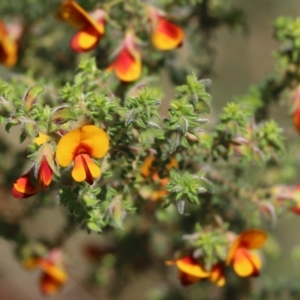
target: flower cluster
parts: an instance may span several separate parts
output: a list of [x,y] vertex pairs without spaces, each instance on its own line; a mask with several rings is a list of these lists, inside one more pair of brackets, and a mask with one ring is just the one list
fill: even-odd
[[168,265],[176,265],[178,269],[178,276],[182,285],[188,285],[206,279],[208,279],[218,286],[220,287],[226,284],[225,270],[225,266],[232,265],[236,274],[241,277],[245,277],[258,276],[261,268],[261,259],[254,253],[249,250],[261,248],[266,241],[267,235],[262,231],[258,229],[251,229],[243,232],[232,241],[229,246],[227,252],[227,256],[225,261],[219,261],[212,266],[207,271],[203,262],[203,257],[195,257],[195,252],[172,261],[167,262]]
[[109,140],[107,135],[103,129],[93,125],[86,125],[82,127],[71,131],[62,136],[57,143],[55,154],[52,145],[47,141],[54,142],[49,136],[42,134],[34,140],[37,144],[41,145],[37,152],[33,165],[29,171],[14,182],[12,190],[12,195],[17,198],[26,198],[32,196],[43,189],[47,189],[52,182],[53,174],[56,173],[57,164],[62,167],[67,167],[73,162],[72,176],[75,181],[80,182],[85,181],[92,185],[95,178],[100,177],[101,173],[99,166],[94,162],[92,158],[99,159],[105,156],[109,147]]
[[[60,5],[59,16],[60,18],[79,30],[71,40],[71,48],[76,52],[81,53],[91,50],[95,48],[105,32],[105,21],[108,19],[107,12],[101,9],[97,9],[91,13],[88,13],[73,0],[66,0]],[[136,80],[140,77],[142,70],[141,53],[139,49],[139,40],[131,28],[125,32],[124,37],[119,46],[114,53],[115,60],[106,69],[114,72],[119,79],[124,82],[131,82]],[[184,35],[183,30],[178,26],[167,19],[165,13],[154,7],[147,5],[145,8],[145,12],[150,28],[152,44],[158,49],[163,51],[175,49],[183,43]]]
[[[149,178],[156,186],[156,190],[152,191],[149,197],[151,201],[157,201],[161,199],[168,194],[166,187],[169,181],[169,174],[172,168],[178,168],[178,164],[177,160],[173,157],[170,158],[165,161],[161,160],[157,155],[149,154],[145,159],[141,167],[140,172],[144,178]],[[145,198],[149,198],[146,194]]]

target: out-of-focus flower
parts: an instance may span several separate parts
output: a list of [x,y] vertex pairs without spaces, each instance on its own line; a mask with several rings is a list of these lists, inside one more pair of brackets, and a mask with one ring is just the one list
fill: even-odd
[[298,86],[293,92],[292,98],[291,101],[291,110],[292,118],[294,126],[299,133],[300,131],[300,86]]
[[140,51],[138,49],[137,41],[135,36],[132,31],[127,31],[123,40],[118,48],[112,56],[116,56],[114,62],[106,69],[109,71],[113,71],[120,80],[124,82],[131,82],[136,80],[140,77],[142,68],[141,57]]
[[100,169],[91,158],[99,159],[105,156],[109,147],[109,140],[107,135],[104,130],[93,125],[86,125],[82,127],[69,132],[61,138],[57,146],[56,153],[56,159],[58,164],[63,167],[68,167],[73,161],[74,164],[72,172],[72,176],[75,181],[80,182],[85,181],[92,185],[94,179],[99,177],[101,173]]
[[178,164],[177,160],[173,157],[170,158],[168,162],[165,162],[165,164],[159,163],[159,159],[155,155],[151,154],[146,157],[142,165],[140,170],[141,174],[145,177],[150,177],[152,181],[158,185],[157,189],[152,192],[150,198],[152,201],[156,201],[160,200],[165,196],[168,194],[168,193],[165,187],[169,181],[169,177],[160,178],[158,171],[159,168],[163,168],[164,174],[165,172],[167,176],[172,168],[177,168]]
[[265,242],[267,238],[266,233],[258,229],[251,229],[243,232],[236,238],[230,247],[227,257],[226,262],[227,265],[232,264],[235,271],[240,277],[258,276],[260,272],[261,266],[261,261],[259,257],[255,254],[248,250],[261,248]]
[[296,205],[291,207],[290,210],[296,214],[300,215],[300,185],[298,185],[294,187],[289,189],[290,191],[290,198],[296,202]]
[[19,199],[31,197],[37,193],[42,189],[40,185],[32,183],[35,181],[31,178],[33,177],[31,170],[30,171],[26,173],[19,178],[15,181],[12,188],[11,193],[14,197]]
[[180,46],[183,42],[184,37],[184,33],[182,29],[178,26],[166,19],[165,13],[156,8],[152,6],[148,6],[148,18],[150,22],[151,28],[151,39],[153,44],[157,49],[162,50],[171,50]]
[[27,269],[39,268],[43,271],[40,281],[40,289],[43,294],[48,295],[52,295],[58,292],[61,288],[64,283],[68,280],[68,276],[62,264],[62,253],[60,249],[53,249],[46,258],[34,258],[28,259],[24,261],[23,266]]
[[97,9],[90,14],[85,11],[79,4],[72,0],[66,0],[61,4],[59,12],[59,17],[63,20],[67,22],[74,27],[80,30],[71,40],[71,47],[74,51],[79,53],[89,51],[95,48],[104,34],[105,30],[104,24],[105,24],[106,13],[101,9]]
[[14,182],[13,187],[11,193],[16,198],[27,198],[32,196],[39,192],[42,189],[47,189],[50,184],[51,184],[54,170],[55,169],[54,156],[52,148],[49,144],[45,143],[38,150],[34,165],[30,170]]
[[18,48],[17,37],[15,36],[14,35],[12,31],[12,27],[6,26],[4,24],[1,20],[0,22],[0,63],[1,63],[8,67],[12,67],[16,62],[17,60]]
[[167,261],[167,265],[176,265],[178,269],[178,276],[182,285],[186,286],[204,279],[209,279],[215,284],[220,287],[224,285],[226,281],[223,269],[222,263],[218,263],[214,265],[210,271],[206,271],[204,268],[191,254],[187,256],[183,257],[174,261]]

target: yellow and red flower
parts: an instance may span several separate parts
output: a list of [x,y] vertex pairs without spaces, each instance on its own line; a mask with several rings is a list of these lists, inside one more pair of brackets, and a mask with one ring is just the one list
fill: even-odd
[[148,8],[148,18],[150,22],[151,26],[151,39],[153,44],[157,49],[165,51],[174,49],[178,47],[183,43],[184,37],[184,33],[182,28],[171,22],[166,18],[165,13],[154,7],[150,6]]
[[63,167],[67,167],[73,162],[72,176],[75,181],[80,182],[85,181],[92,185],[94,179],[99,177],[101,175],[101,171],[99,167],[91,158],[99,159],[105,156],[109,147],[109,140],[107,135],[104,130],[93,125],[86,125],[82,127],[69,132],[61,138],[57,146],[56,153],[56,159],[58,164]]
[[208,279],[218,286],[220,287],[224,285],[226,281],[225,277],[222,263],[218,263],[214,265],[210,271],[206,271],[202,265],[191,255],[186,256],[174,261],[168,261],[166,264],[171,265],[175,264],[178,269],[178,276],[182,285],[185,286],[198,282],[204,279]]
[[16,40],[10,33],[8,27],[6,27],[0,20],[0,63],[1,63],[8,67],[12,67],[16,62],[17,60],[18,44]]
[[62,265],[62,255],[61,250],[57,249],[53,249],[46,258],[34,258],[28,259],[24,261],[23,266],[28,269],[36,268],[37,267],[41,269],[43,273],[40,279],[40,289],[43,294],[48,295],[52,295],[58,292],[61,288],[64,283],[68,280],[68,276]]
[[230,247],[227,257],[226,262],[227,265],[232,264],[235,271],[240,277],[258,276],[260,272],[261,266],[261,261],[259,257],[255,254],[249,251],[249,250],[261,248],[265,242],[267,238],[266,233],[258,229],[251,229],[245,231],[238,236],[234,241]]
[[137,41],[135,36],[132,31],[127,31],[124,38],[114,55],[116,57],[114,61],[107,69],[109,71],[114,71],[115,75],[123,82],[131,82],[136,80],[140,77],[142,68],[141,58],[141,54],[138,49]]
[[98,9],[89,14],[78,4],[73,0],[66,0],[61,4],[59,12],[59,16],[60,18],[79,30],[79,32],[72,38],[71,43],[71,47],[74,51],[79,53],[89,51],[95,48],[98,44],[101,38],[105,32],[105,27],[104,27],[106,15],[105,11]]
[[41,186],[37,184],[34,184],[33,181],[32,177],[33,177],[31,170],[30,171],[26,173],[16,180],[13,185],[11,192],[12,196],[19,199],[31,197],[37,193],[41,190]]
[[289,190],[288,188],[290,195],[290,199],[294,200],[295,203],[296,201],[296,205],[295,205],[291,207],[290,206],[290,210],[296,214],[300,215],[300,185],[296,185],[298,186],[292,187]]
[[27,198],[32,196],[39,192],[42,189],[47,189],[50,184],[51,184],[53,176],[53,171],[55,167],[52,148],[49,144],[45,143],[40,148],[37,154],[35,162],[35,167],[33,167],[26,173],[14,182],[11,192],[14,197],[19,199],[23,198]]

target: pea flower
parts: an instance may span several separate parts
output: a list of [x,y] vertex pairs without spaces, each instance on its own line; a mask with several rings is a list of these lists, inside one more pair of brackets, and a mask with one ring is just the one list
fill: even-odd
[[222,263],[218,263],[214,265],[210,271],[206,271],[202,265],[191,255],[187,255],[174,261],[168,261],[166,264],[171,265],[175,264],[178,269],[178,276],[182,285],[186,286],[205,279],[209,279],[211,281],[219,287],[224,286],[226,280],[225,277]]
[[17,59],[18,45],[16,40],[10,33],[9,28],[4,25],[0,20],[0,63],[1,63],[8,67],[11,67],[16,63]]
[[24,261],[23,266],[27,269],[40,268],[42,271],[42,275],[40,279],[40,289],[43,294],[48,295],[52,295],[58,292],[61,288],[64,283],[68,280],[68,276],[62,264],[62,253],[60,249],[53,249],[46,258],[34,258],[28,259]]
[[133,32],[127,31],[123,40],[113,55],[113,56],[117,56],[114,61],[107,69],[109,71],[114,71],[115,75],[123,82],[132,82],[136,80],[140,77],[142,68],[141,55],[138,49],[137,42],[136,38]]
[[104,27],[106,15],[102,9],[97,9],[90,14],[85,11],[78,3],[73,0],[66,0],[60,5],[59,16],[60,18],[79,30],[72,39],[70,44],[73,51],[80,53],[89,51],[95,48],[104,34],[105,32],[105,27]]
[[56,153],[56,159],[58,164],[63,167],[67,167],[73,162],[72,176],[75,181],[80,182],[85,181],[92,185],[94,179],[99,177],[101,173],[100,169],[91,158],[99,159],[105,156],[109,147],[109,140],[107,135],[104,130],[93,125],[85,125],[83,127],[70,131],[61,138],[57,146]]
[[174,49],[180,46],[183,42],[184,37],[184,33],[182,29],[178,26],[166,19],[165,13],[154,7],[150,6],[148,8],[148,18],[150,22],[151,28],[151,39],[153,44],[157,49],[165,51]]
[[33,176],[31,170],[30,170],[15,181],[12,188],[11,192],[12,196],[19,199],[26,198],[30,197],[36,194],[41,190],[41,186],[38,184],[33,183],[35,182],[32,178]]
[[52,147],[49,144],[45,143],[39,149],[36,157],[35,162],[32,168],[22,176],[14,182],[11,192],[14,197],[19,199],[31,197],[43,189],[47,189],[52,182],[53,174],[55,166]]
[[261,266],[261,261],[259,257],[255,254],[248,250],[261,248],[265,242],[267,238],[266,233],[258,229],[251,229],[243,232],[237,237],[230,247],[227,257],[226,262],[227,266],[232,263],[235,271],[240,277],[258,276],[260,272]]

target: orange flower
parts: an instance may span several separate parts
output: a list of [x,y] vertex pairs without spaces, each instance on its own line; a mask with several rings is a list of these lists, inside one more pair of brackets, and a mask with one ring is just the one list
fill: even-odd
[[116,51],[116,58],[112,64],[106,69],[109,71],[114,71],[116,75],[121,81],[126,82],[131,82],[136,80],[140,77],[141,73],[142,66],[141,61],[141,55],[139,51],[138,51],[136,39],[134,35],[130,30],[125,35],[125,36],[119,47]]
[[86,125],[82,127],[69,132],[61,138],[57,146],[56,155],[56,159],[58,164],[63,167],[68,167],[73,161],[74,164],[72,172],[72,176],[75,181],[80,182],[86,181],[90,184],[92,184],[94,179],[100,176],[101,172],[100,168],[95,163],[91,158],[92,157],[98,159],[103,158],[107,153],[109,146],[109,140],[107,134],[102,129],[92,125]]
[[291,197],[296,203],[296,205],[291,207],[290,210],[296,214],[300,215],[300,185],[298,185],[292,188],[291,189]]
[[253,249],[257,249],[262,247],[265,242],[267,238],[266,233],[258,229],[252,229],[245,231],[238,236],[231,246],[229,250],[226,262],[227,266],[232,263],[235,271],[240,277],[258,276],[260,272],[261,266],[261,261],[259,257],[248,250]]
[[26,260],[23,264],[25,268],[30,269],[38,267],[43,271],[40,281],[40,288],[42,293],[46,295],[52,295],[58,292],[61,288],[64,283],[68,280],[68,276],[63,267],[61,262],[62,258],[61,250],[57,249],[53,249],[50,253],[47,258],[33,258]]
[[170,265],[175,264],[178,269],[178,276],[182,285],[186,286],[204,279],[209,279],[215,284],[220,287],[225,284],[225,277],[223,269],[223,265],[220,263],[215,264],[210,271],[206,271],[201,264],[191,255],[186,256],[174,261],[169,261],[166,263]]
[[51,184],[53,175],[53,171],[55,167],[52,148],[49,144],[45,143],[39,149],[35,161],[35,168],[34,173],[32,168],[15,182],[11,191],[12,195],[16,198],[27,198],[32,196],[39,192],[42,189],[46,189]]
[[18,45],[15,39],[12,39],[8,30],[2,22],[0,20],[0,63],[4,64],[4,65],[9,67],[13,66],[16,62],[17,61],[17,57]]
[[37,193],[41,190],[41,186],[33,184],[31,177],[32,176],[31,169],[30,171],[26,173],[14,182],[13,187],[11,191],[12,196],[19,199],[31,197]]
[[151,33],[152,31],[151,39],[153,44],[157,49],[165,51],[166,50],[170,50],[174,49],[178,47],[182,44],[184,37],[184,33],[182,29],[178,26],[171,22],[166,19],[165,13],[155,8],[150,6],[148,9],[148,18],[151,24]]
[[93,12],[89,14],[79,5],[73,0],[66,0],[60,5],[59,17],[63,20],[67,22],[74,27],[80,30],[71,40],[71,47],[74,51],[79,53],[88,51],[94,49],[105,32],[104,26],[106,15],[104,11],[100,9],[97,9]]

